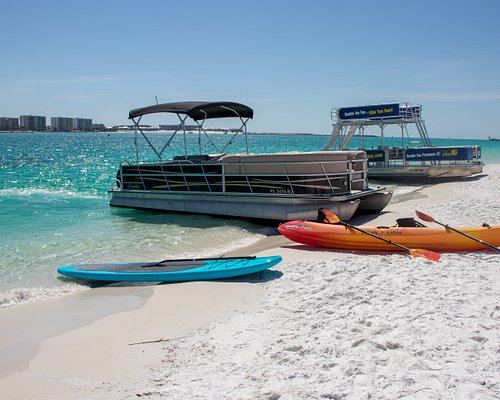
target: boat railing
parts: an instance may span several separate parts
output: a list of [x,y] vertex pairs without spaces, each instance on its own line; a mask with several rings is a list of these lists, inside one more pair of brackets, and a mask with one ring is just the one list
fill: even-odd
[[130,165],[130,162],[127,160],[121,160],[119,166],[120,167],[115,178],[114,178],[112,186],[112,191],[115,187],[117,190],[121,190],[123,188],[122,184],[123,182],[122,169],[122,165]]
[[415,161],[407,160],[406,163],[408,165],[419,165],[426,166],[431,165],[438,168],[440,167],[447,168],[455,166],[471,166],[475,164],[476,163],[472,160],[457,160],[451,161],[453,160],[447,161],[448,160],[428,161]]
[[458,166],[460,167],[473,165],[478,163],[481,151],[479,146],[464,146],[454,147],[450,146],[438,147],[420,147],[416,148],[390,147],[386,146],[375,149],[366,150],[370,166],[382,167],[433,166],[449,167]]
[[424,161],[414,160],[407,160],[403,158],[396,158],[383,161],[370,163],[370,166],[382,167],[407,166],[430,166],[437,167],[448,168],[452,166],[470,166],[478,163],[482,163],[477,160],[439,160],[435,161],[429,160]]
[[[262,193],[259,188],[279,182],[280,188],[270,192],[277,195],[294,195],[306,192],[328,194],[345,194],[355,190],[365,190],[368,186],[366,158],[361,159],[325,161],[298,161],[232,162],[228,163],[220,162],[206,162],[196,163],[190,160],[178,160],[167,162],[149,164],[145,163],[138,163],[130,166],[122,165],[119,172],[122,189],[177,191],[181,181],[184,187],[181,191],[195,192],[202,184],[205,192],[233,192],[229,188],[230,183],[238,186],[239,191],[247,193]],[[127,187],[126,182],[133,182],[133,187]],[[150,183],[154,181],[154,189]]]
[[115,190],[121,190],[122,188],[122,182],[119,178],[115,178],[113,181],[112,187],[111,190],[117,189]]

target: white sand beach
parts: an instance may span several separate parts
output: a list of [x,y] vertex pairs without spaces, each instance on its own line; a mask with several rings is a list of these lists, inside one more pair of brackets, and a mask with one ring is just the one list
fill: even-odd
[[[500,324],[500,255],[489,251],[470,253],[443,254],[439,263],[411,257],[403,253],[383,254],[329,251],[296,244],[280,236],[271,236],[251,248],[242,249],[235,254],[283,255],[283,263],[253,278],[228,281],[99,288],[45,302],[0,309],[0,347],[3,360],[0,364],[0,392],[5,399],[270,399],[500,399],[499,366]],[[486,175],[478,179],[415,188],[410,192],[396,192],[393,200],[381,215],[354,218],[352,224],[391,225],[397,218],[414,216],[417,209],[453,226],[500,225],[500,165],[486,166]]]

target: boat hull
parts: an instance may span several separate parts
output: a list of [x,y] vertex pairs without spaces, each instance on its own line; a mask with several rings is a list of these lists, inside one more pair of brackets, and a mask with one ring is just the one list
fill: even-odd
[[355,214],[367,214],[378,213],[384,209],[392,198],[393,192],[381,191],[367,196],[360,198],[360,203],[357,209]]
[[368,170],[368,179],[377,180],[412,183],[420,183],[444,181],[450,181],[470,177],[482,173],[482,164],[469,164],[471,165],[451,166],[390,166],[382,167],[370,166]]
[[[401,250],[395,246],[346,226],[333,224],[326,224],[296,220],[280,225],[279,232],[292,241],[312,246],[337,249],[375,251],[394,251]],[[399,227],[363,227],[363,230],[409,248],[418,248],[436,251],[447,252],[488,250],[488,247],[462,235],[445,228]],[[500,225],[490,227],[475,227],[457,228],[461,231],[495,246],[500,246]]]
[[347,196],[343,201],[326,197],[298,197],[233,194],[219,194],[181,193],[114,190],[110,201],[110,206],[145,209],[194,213],[257,219],[286,221],[293,219],[316,220],[318,208],[327,208],[344,220],[349,220],[355,213],[360,203],[359,199],[350,200]]

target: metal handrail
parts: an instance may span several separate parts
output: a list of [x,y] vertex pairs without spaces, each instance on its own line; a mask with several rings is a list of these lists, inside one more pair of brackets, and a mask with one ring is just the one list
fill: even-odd
[[170,184],[168,182],[167,175],[166,175],[162,164],[160,164],[160,166],[162,173],[164,179],[167,187],[168,189],[169,191],[170,189]]
[[119,166],[120,179],[116,178],[115,177],[115,181],[119,182],[120,184],[120,185],[116,187],[121,190],[123,188],[121,184],[123,181],[122,164],[123,166],[126,162],[129,166],[131,163],[127,160],[121,160]]
[[[241,176],[245,178],[249,193],[255,193],[249,178],[253,176],[271,176],[281,174],[276,172],[248,172],[246,168],[250,165],[255,166],[272,166],[281,165],[283,177],[286,178],[290,194],[295,194],[292,182],[289,177],[298,176],[322,176],[328,183],[330,187],[330,191],[334,193],[334,188],[331,183],[331,179],[337,177],[346,177],[347,181],[347,192],[352,191],[352,182],[366,181],[367,172],[367,168],[363,168],[359,170],[354,170],[353,167],[358,163],[365,163],[365,159],[358,160],[319,161],[297,161],[259,162],[215,163],[209,165],[220,165],[221,169],[220,173],[207,173],[204,167],[204,163],[196,164],[190,160],[176,160],[168,164],[181,166],[181,171],[179,175],[183,176],[188,191],[191,191],[186,177],[191,176],[200,176],[205,178],[205,182],[210,192],[212,189],[208,177],[220,177],[222,185],[222,192],[226,193],[226,176]],[[168,191],[172,191],[168,182],[168,176],[174,176],[174,173],[169,173],[164,171],[164,167],[167,163],[153,164],[149,164],[137,163],[137,174],[126,174],[124,175],[132,176],[136,175],[140,177],[144,190],[147,190],[143,179],[153,176],[157,177],[163,176]],[[292,165],[320,165],[322,172],[290,172],[286,167]],[[346,170],[339,172],[327,172],[326,166],[333,164],[346,164]],[[161,165],[161,173],[143,173],[144,166]],[[181,164],[200,165],[200,172],[184,172]],[[236,167],[240,167],[240,172],[235,174],[226,172],[226,166]],[[123,169],[120,167],[120,176],[121,180],[120,185],[123,181]],[[358,175],[361,174],[362,178],[358,178],[354,179],[353,175]]]
[[[236,166],[267,166],[267,165],[271,166],[282,165],[286,175],[299,175],[303,176],[314,175],[318,175],[318,172],[314,172],[310,173],[306,172],[295,173],[291,173],[286,170],[286,165],[314,165],[318,164],[322,167],[324,175],[333,176],[337,176],[348,175],[352,168],[347,169],[343,172],[326,172],[324,168],[324,164],[345,163],[353,164],[363,162],[366,160],[342,160],[340,161],[329,161],[317,162],[313,161],[299,162],[261,162],[263,163],[250,162],[209,164],[207,165]],[[165,166],[169,164],[175,165],[180,164],[176,161],[171,163],[161,163],[156,164],[146,163],[135,164],[140,170],[140,167],[157,165]],[[276,172],[267,173],[263,172],[255,173],[245,173],[243,175],[276,175]],[[184,173],[182,174],[193,176],[202,176],[206,173]],[[186,163],[193,165],[199,165],[202,167],[206,166],[207,164],[196,164],[190,161]],[[366,172],[367,168],[362,170],[354,171],[355,173]],[[144,176],[147,176],[151,174],[140,173]],[[226,175],[235,175],[230,173]]]

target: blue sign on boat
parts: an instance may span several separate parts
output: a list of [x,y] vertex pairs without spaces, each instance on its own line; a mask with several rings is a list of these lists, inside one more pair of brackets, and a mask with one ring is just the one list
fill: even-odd
[[377,119],[389,117],[396,117],[400,116],[400,107],[399,103],[394,103],[392,104],[385,104],[375,105],[361,106],[340,108],[338,111],[338,118],[342,120],[363,119]]
[[368,162],[381,162],[385,161],[385,151],[383,150],[377,149],[375,150],[365,150],[365,151],[367,154]]
[[415,148],[406,150],[406,161],[428,161],[465,160],[473,160],[473,147],[430,147],[428,148]]

